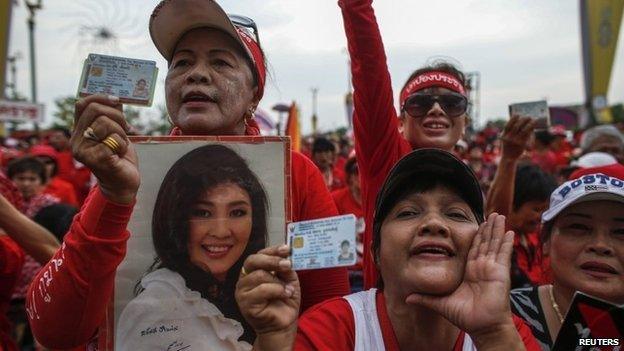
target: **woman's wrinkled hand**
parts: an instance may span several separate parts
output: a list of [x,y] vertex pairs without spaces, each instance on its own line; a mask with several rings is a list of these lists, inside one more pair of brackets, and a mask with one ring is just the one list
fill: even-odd
[[257,333],[256,349],[281,349],[293,344],[297,328],[297,321],[301,299],[299,280],[289,260],[290,248],[285,245],[266,248],[250,256],[245,260],[241,274],[237,283],[235,297],[243,316]]
[[435,296],[416,294],[412,294],[407,297],[406,302],[412,304],[419,304],[438,312],[451,322],[474,337],[495,331],[502,327],[510,327],[514,329],[509,301],[510,285],[510,270],[514,233],[510,231],[505,232],[505,217],[494,212],[479,228],[468,254],[463,281],[459,287],[451,294],[446,296]]
[[104,195],[110,200],[117,203],[126,204],[133,202],[139,187],[140,179],[137,155],[126,134],[129,127],[124,117],[121,103],[117,97],[102,95],[91,95],[77,101],[75,105],[74,128],[71,139],[72,152],[75,159],[79,161],[89,168],[98,180],[99,187]]

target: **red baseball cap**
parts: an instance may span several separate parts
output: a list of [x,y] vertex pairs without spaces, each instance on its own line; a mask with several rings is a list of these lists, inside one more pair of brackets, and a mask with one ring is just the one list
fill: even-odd
[[48,157],[56,161],[57,161],[58,155],[57,151],[52,147],[48,145],[35,145],[30,148],[30,150],[29,154],[36,157],[39,156],[43,156]]

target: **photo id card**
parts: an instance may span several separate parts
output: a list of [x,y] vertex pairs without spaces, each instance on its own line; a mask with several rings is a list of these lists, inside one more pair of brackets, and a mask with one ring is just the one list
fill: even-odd
[[122,103],[147,106],[151,106],[154,94],[156,79],[158,72],[155,61],[126,58],[95,54],[89,54],[84,63],[78,91],[78,97],[83,97],[95,94],[100,94],[113,95],[119,97]]
[[541,101],[518,103],[509,105],[509,109],[510,115],[518,115],[522,117],[530,117],[536,120],[536,125],[535,129],[547,129],[551,126],[549,110],[548,106],[547,101],[543,100]]
[[356,248],[356,219],[354,215],[339,216],[299,222],[289,223],[287,229],[287,239],[292,251],[291,255],[292,265],[295,270],[319,269],[354,265],[357,259]]

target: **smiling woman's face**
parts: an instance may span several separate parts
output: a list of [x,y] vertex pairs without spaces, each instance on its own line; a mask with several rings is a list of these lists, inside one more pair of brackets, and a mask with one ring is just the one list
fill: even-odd
[[437,186],[433,189],[422,193],[415,193],[398,202],[387,215],[381,227],[381,242],[379,252],[380,272],[386,288],[392,288],[406,294],[414,292],[437,295],[447,295],[454,291],[462,281],[468,252],[478,228],[478,223],[468,204],[452,190],[442,186]]
[[188,32],[179,40],[173,55],[165,83],[166,100],[168,112],[173,122],[184,134],[207,135],[244,135],[244,119],[249,113],[249,109],[255,107],[258,101],[255,97],[257,89],[254,85],[252,72],[242,48],[232,37],[222,31],[206,28],[198,28]]
[[192,207],[189,223],[189,233],[188,250],[191,263],[207,272],[211,273],[217,279],[224,280],[229,270],[236,262],[245,250],[251,234],[252,224],[252,209],[251,200],[248,193],[239,186],[233,183],[224,183],[216,186],[204,193]]
[[[404,138],[411,144],[413,148],[437,148],[451,152],[453,148],[464,132],[466,124],[467,118],[466,114],[456,117],[449,117],[436,101],[425,116],[413,117],[405,112],[401,113],[402,130]],[[438,88],[434,87],[418,91],[418,93],[435,95],[454,94],[454,92],[446,88]]]
[[624,204],[610,201],[591,201],[574,205],[561,212],[555,220],[550,238],[545,247],[550,257],[550,264],[556,284],[572,291],[579,291],[617,303],[624,303]]

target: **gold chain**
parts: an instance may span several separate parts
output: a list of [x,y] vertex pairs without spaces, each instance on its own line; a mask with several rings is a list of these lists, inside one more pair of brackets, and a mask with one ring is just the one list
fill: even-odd
[[553,285],[551,285],[549,291],[550,298],[552,306],[559,319],[561,324],[563,323],[564,318],[559,308],[559,307],[554,298],[553,289]]

